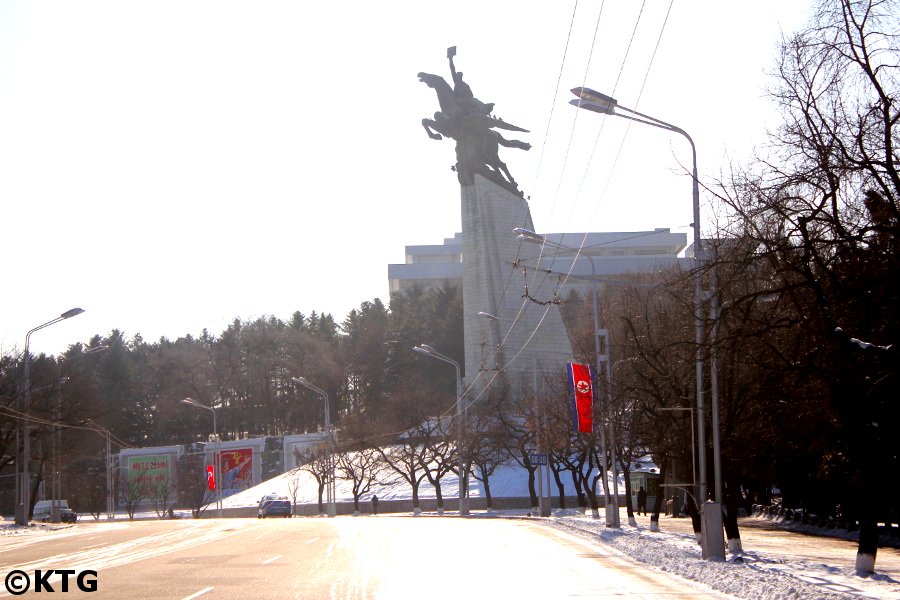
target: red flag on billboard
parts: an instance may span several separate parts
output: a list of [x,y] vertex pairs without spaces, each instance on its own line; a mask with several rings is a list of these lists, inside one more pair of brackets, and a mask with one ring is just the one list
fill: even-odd
[[593,372],[590,366],[576,363],[567,363],[567,367],[570,388],[572,392],[572,412],[573,426],[578,433],[591,433],[593,429]]
[[216,489],[216,484],[214,470],[214,465],[206,465],[206,470],[208,487],[211,491]]

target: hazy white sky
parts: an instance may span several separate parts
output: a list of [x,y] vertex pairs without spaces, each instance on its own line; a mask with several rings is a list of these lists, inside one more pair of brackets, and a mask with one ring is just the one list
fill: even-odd
[[404,245],[438,243],[460,229],[459,186],[451,167],[454,142],[429,140],[419,122],[438,110],[436,95],[415,77],[420,70],[449,77],[445,48],[458,46],[456,63],[479,99],[497,104],[493,113],[531,132],[515,136],[534,145],[530,152],[503,148],[501,154],[527,196],[538,231],[630,231],[666,227],[685,232],[691,220],[687,141],[664,131],[569,107],[572,87],[584,85],[615,96],[621,104],[680,126],[695,139],[701,180],[715,177],[726,162],[746,156],[778,117],[763,91],[779,37],[805,22],[808,0],[759,0],[753,3],[677,0],[665,0],[386,2],[58,0],[0,2],[0,230],[6,267],[0,302],[0,352],[22,351],[26,331],[77,305],[88,312],[33,335],[31,351],[54,353],[115,328],[150,341],[209,331],[217,336],[231,320],[271,315],[287,320],[294,311],[331,313],[339,322],[364,300],[388,299],[387,264],[404,262]]

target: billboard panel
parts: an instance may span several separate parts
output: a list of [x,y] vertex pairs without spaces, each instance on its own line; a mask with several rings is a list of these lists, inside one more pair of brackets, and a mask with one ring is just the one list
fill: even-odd
[[288,460],[286,463],[288,469],[296,468],[305,464],[318,457],[324,456],[327,450],[325,441],[322,437],[314,441],[303,441],[290,443]]
[[219,466],[223,497],[251,488],[253,484],[252,465],[253,452],[251,448],[239,448],[222,451],[219,456]]
[[171,454],[127,456],[127,480],[129,485],[141,490],[143,495],[150,495],[154,492],[169,485],[173,458]]

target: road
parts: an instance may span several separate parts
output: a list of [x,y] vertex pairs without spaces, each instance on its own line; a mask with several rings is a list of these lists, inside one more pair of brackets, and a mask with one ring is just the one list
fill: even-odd
[[[71,577],[68,596],[124,599],[252,599],[266,598],[410,600],[490,598],[502,599],[625,598],[713,599],[727,597],[641,566],[605,547],[529,520],[377,516],[328,519],[220,519],[94,523],[80,523],[72,528],[47,534],[0,537],[0,572],[4,577],[15,568],[32,574],[35,569],[96,570],[98,593],[80,592]],[[58,592],[62,583],[58,576],[47,580]]]

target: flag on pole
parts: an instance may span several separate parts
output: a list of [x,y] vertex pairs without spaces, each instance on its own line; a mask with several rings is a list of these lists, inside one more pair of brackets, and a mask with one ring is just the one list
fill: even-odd
[[214,465],[206,465],[206,469],[208,488],[211,490],[215,490],[216,486],[214,470]]
[[567,368],[570,388],[572,392],[572,414],[573,426],[578,433],[591,433],[593,429],[593,371],[590,366],[576,363],[567,363]]

